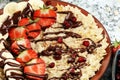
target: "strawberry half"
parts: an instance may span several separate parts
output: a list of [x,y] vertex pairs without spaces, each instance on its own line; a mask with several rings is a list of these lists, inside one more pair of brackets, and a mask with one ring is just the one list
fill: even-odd
[[42,26],[42,28],[50,27],[54,22],[55,24],[57,14],[55,13],[57,12],[51,9],[42,9],[40,10],[36,10],[34,13],[34,19],[38,19],[39,18],[38,24]]
[[20,21],[19,19],[18,26],[24,26],[30,23],[32,21],[28,18],[22,18]]
[[26,77],[30,78],[32,80],[43,80],[43,78],[45,74],[45,70],[46,66],[44,61],[40,58],[36,58],[34,59],[33,59],[29,62],[27,64],[24,68],[24,72],[26,75]]
[[30,41],[27,39],[22,38],[20,39],[19,39],[13,42],[11,46],[11,51],[16,54],[18,54],[22,51],[26,49],[30,49],[31,48]]
[[51,9],[42,9],[40,10],[36,10],[34,13],[34,18],[47,18],[45,17],[50,18],[56,18],[57,14],[55,13],[57,12]]
[[37,53],[33,50],[32,49],[28,49],[20,53],[16,59],[17,61],[21,63],[25,63],[29,61],[34,58],[37,58],[38,57]]
[[15,28],[11,28],[9,31],[9,36],[11,40],[14,40],[22,38],[27,38],[27,34],[26,36],[27,30],[23,27],[17,27]]
[[28,37],[29,38],[35,38],[40,34],[41,28],[39,24],[36,23],[32,23],[34,24],[31,24],[26,27],[28,32],[27,31]]
[[54,22],[55,24],[55,19],[45,18],[40,18],[38,22],[37,23],[43,27],[41,28],[50,27]]

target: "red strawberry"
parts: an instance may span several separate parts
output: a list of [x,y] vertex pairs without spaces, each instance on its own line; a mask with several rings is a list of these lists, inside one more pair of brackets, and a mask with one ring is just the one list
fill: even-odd
[[31,38],[36,38],[40,33],[41,28],[39,24],[35,23],[34,23],[32,24],[31,24],[26,27],[28,31],[28,37]]
[[30,41],[27,39],[22,38],[22,39],[17,40],[12,43],[11,48],[12,52],[18,54],[20,54],[18,53],[22,51],[20,50],[29,49],[31,48]]
[[54,10],[50,9],[43,9],[41,10],[36,10],[34,13],[34,19],[39,18],[39,22],[38,20],[39,25],[41,25],[44,29],[44,27],[48,27],[52,25],[56,20],[56,12]]
[[112,53],[116,53],[119,48],[120,50],[120,42],[116,40],[116,41],[112,43]]
[[18,62],[23,63],[27,62],[34,58],[37,58],[38,57],[36,52],[34,50],[30,49],[29,49],[27,50],[26,50],[20,53],[16,59]]
[[55,19],[42,18],[40,18],[40,21],[39,19],[38,24],[42,26],[42,28],[46,27],[50,27],[55,21]]
[[[32,79],[33,80],[43,80],[43,78],[45,74],[45,66],[46,66],[44,61],[40,58],[37,58],[33,59],[29,62],[27,64],[24,68],[24,72],[28,78]],[[35,77],[35,75],[36,75],[36,76]],[[39,77],[38,78],[38,76],[39,76]],[[40,78],[40,76],[41,76],[41,77]]]
[[56,11],[55,11],[51,9],[43,9],[39,10],[36,10],[34,13],[34,18],[56,18]]
[[9,36],[11,40],[14,40],[22,38],[27,38],[27,34],[26,36],[27,30],[25,28],[21,27],[16,27],[18,28],[11,28],[9,31]]
[[30,23],[30,19],[28,18],[23,18],[18,22],[18,26],[24,26]]

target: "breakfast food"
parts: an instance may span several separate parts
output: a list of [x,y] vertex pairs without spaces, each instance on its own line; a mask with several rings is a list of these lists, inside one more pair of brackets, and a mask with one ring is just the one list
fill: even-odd
[[27,2],[20,2],[18,3],[12,2],[6,5],[3,11],[3,13],[0,17],[0,25],[1,23],[0,32],[0,54],[1,72],[1,76],[0,78],[4,79],[13,80],[88,80],[95,75],[96,71],[100,70],[101,62],[106,54],[106,49],[108,45],[106,35],[103,34],[103,29],[97,26],[96,22],[95,22],[93,17],[89,14],[87,16],[85,15],[76,7],[75,8],[69,5],[67,6],[60,5],[54,6],[51,5],[50,1],[44,2],[40,0],[30,0]]

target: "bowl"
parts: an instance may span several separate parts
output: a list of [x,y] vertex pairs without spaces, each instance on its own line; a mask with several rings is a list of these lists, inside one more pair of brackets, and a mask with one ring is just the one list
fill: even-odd
[[[100,22],[100,21],[93,16],[94,19],[98,27],[102,28],[103,30],[102,34],[106,36],[107,38],[108,47],[106,49],[107,55],[105,55],[103,61],[102,59],[101,63],[102,64],[100,68],[96,73],[95,76],[92,77],[91,80],[99,80],[104,73],[108,66],[111,56],[111,49],[110,48],[111,42],[108,34],[104,27]],[[87,16],[87,15],[90,13],[85,10],[75,5],[65,2],[57,0],[51,0],[51,5],[56,6],[57,4],[62,5],[64,6],[69,5],[73,7],[76,7],[81,10],[82,13]],[[0,14],[2,14],[2,10],[0,10]],[[43,0],[45,2],[49,0]],[[26,1],[27,0],[25,0],[25,1]]]

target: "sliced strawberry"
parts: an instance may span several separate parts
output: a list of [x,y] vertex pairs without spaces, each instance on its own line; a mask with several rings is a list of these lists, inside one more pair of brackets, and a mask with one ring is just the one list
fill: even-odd
[[51,9],[42,9],[40,10],[36,10],[34,13],[34,18],[47,18],[45,17],[50,18],[56,18],[57,14],[56,16],[56,11],[55,11]]
[[11,28],[9,31],[9,36],[11,40],[14,40],[22,38],[27,38],[27,34],[26,36],[27,30],[25,28],[21,27],[16,27],[18,28]]
[[54,22],[55,24],[55,19],[45,18],[40,18],[38,22],[38,24],[42,26],[42,28],[46,27],[50,27]]
[[40,34],[41,28],[39,24],[35,23],[31,24],[26,27],[28,31],[28,38],[35,38]]
[[17,61],[21,63],[25,63],[29,61],[34,58],[37,58],[38,57],[36,52],[34,50],[30,49],[26,50],[20,53],[16,59]]
[[33,59],[29,62],[27,64],[24,68],[24,73],[27,75],[25,76],[33,80],[43,80],[43,78],[45,74],[45,70],[46,66],[44,61],[40,58],[36,58],[34,59]]
[[13,53],[18,54],[22,51],[26,49],[30,49],[31,48],[30,41],[27,39],[21,38],[23,39],[19,39],[13,42],[11,46],[11,49]]
[[56,20],[56,15],[57,17],[56,11],[55,11],[51,9],[42,9],[40,10],[36,10],[34,13],[34,19],[38,19],[39,17],[39,21],[38,22],[40,26],[41,24],[42,28],[50,27]]
[[23,18],[18,22],[18,26],[24,26],[30,23],[30,19],[28,18]]

